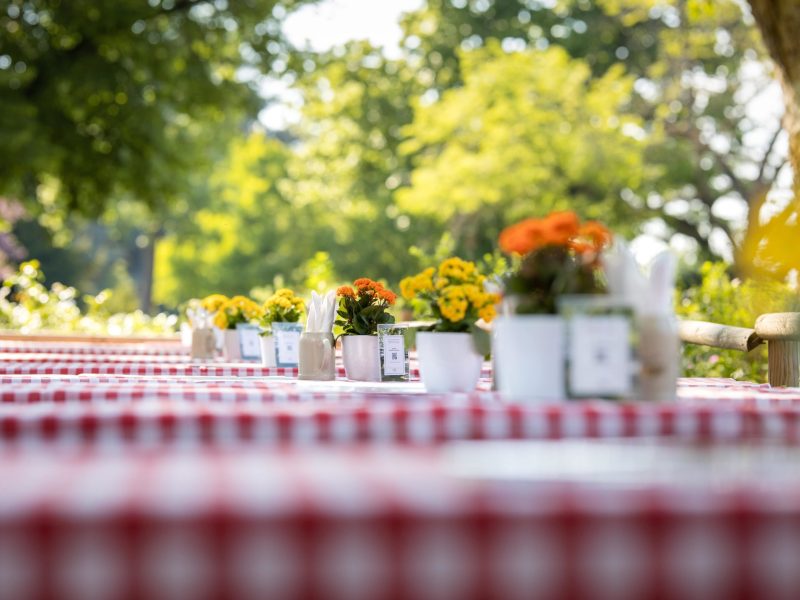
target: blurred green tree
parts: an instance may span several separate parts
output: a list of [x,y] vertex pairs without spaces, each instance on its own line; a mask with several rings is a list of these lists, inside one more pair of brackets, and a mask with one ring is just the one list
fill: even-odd
[[203,130],[214,126],[221,137],[233,118],[254,115],[261,105],[250,81],[256,72],[268,71],[274,57],[281,51],[278,17],[301,0],[231,2],[188,0],[71,0],[67,3],[50,0],[7,0],[0,11],[0,177],[0,193],[20,199],[31,209],[57,215],[64,211],[98,215],[120,194],[128,194],[151,207],[166,203],[182,192],[186,174],[203,162],[205,147],[198,138]]
[[298,203],[307,204],[316,212],[313,226],[329,231],[331,235],[321,237],[317,248],[330,254],[340,275],[348,280],[363,276],[396,282],[418,266],[415,258],[408,253],[408,247],[421,240],[437,241],[442,229],[435,219],[403,210],[395,201],[394,191],[410,181],[411,159],[398,150],[404,136],[403,128],[413,120],[412,100],[423,90],[416,79],[414,68],[402,59],[388,59],[381,51],[365,42],[355,42],[313,58],[317,67],[297,80],[303,99],[301,118],[291,131],[296,139],[296,150],[289,164],[287,191]]
[[176,305],[190,297],[202,297],[211,293],[246,294],[252,287],[271,283],[275,277],[295,271],[314,251],[318,228],[310,213],[310,207],[300,205],[282,193],[279,187],[285,181],[289,149],[281,142],[257,131],[232,141],[227,156],[206,176],[197,178],[192,193],[174,205],[166,223],[166,233],[157,246],[155,269],[155,298],[158,303]]
[[[256,0],[240,2],[189,0],[70,0],[8,0],[0,9],[0,196],[19,199],[32,217],[52,232],[53,245],[62,248],[74,242],[92,248],[86,272],[109,273],[118,259],[125,259],[134,278],[141,307],[150,310],[155,244],[163,234],[170,207],[191,190],[190,178],[208,170],[219,152],[264,105],[256,90],[260,76],[271,71],[274,61],[286,61],[287,48],[280,35],[280,21],[288,9],[305,0]],[[36,242],[31,249],[38,254],[49,252]],[[58,278],[68,274],[48,269],[48,276]],[[119,256],[102,259],[106,251]]]
[[506,51],[561,46],[572,56],[583,59],[596,77],[621,64],[635,80],[630,109],[643,118],[644,151],[649,174],[638,189],[622,189],[620,199],[654,220],[652,231],[666,238],[678,233],[692,240],[701,258],[720,254],[739,260],[744,232],[740,222],[755,228],[768,191],[786,160],[780,149],[780,129],[777,117],[758,124],[747,111],[747,101],[769,84],[770,72],[752,18],[737,1],[675,0],[565,0],[553,3],[514,0],[473,1],[429,0],[423,7],[404,18],[404,46],[411,62],[419,65],[417,78],[427,87],[426,100],[433,102],[448,88],[463,85],[464,69],[462,57],[496,39]]
[[410,186],[397,191],[398,204],[410,211],[438,217],[450,223],[452,235],[475,257],[493,249],[501,225],[541,211],[571,208],[590,218],[601,219],[630,234],[637,221],[635,208],[619,200],[622,189],[638,189],[645,174],[639,137],[644,137],[639,116],[625,111],[632,91],[633,79],[624,75],[621,67],[610,69],[601,77],[593,78],[586,62],[572,58],[561,48],[507,53],[496,42],[490,42],[485,48],[464,52],[461,58],[464,85],[445,92],[437,103],[419,106],[414,123],[406,129],[409,138],[402,148],[416,157]]

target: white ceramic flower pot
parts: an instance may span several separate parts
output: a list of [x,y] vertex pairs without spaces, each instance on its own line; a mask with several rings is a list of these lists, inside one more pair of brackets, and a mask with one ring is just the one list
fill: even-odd
[[265,367],[273,368],[277,366],[276,350],[274,337],[270,335],[271,336],[263,336],[260,338],[261,350],[261,357],[262,365]]
[[498,390],[510,400],[524,402],[544,402],[563,401],[565,397],[565,363],[566,327],[563,319],[555,315],[514,315],[501,317],[494,320],[493,354],[495,361],[495,376]]
[[419,332],[416,337],[416,341],[421,379],[427,391],[432,393],[453,392],[470,392],[476,388],[480,375],[483,358],[475,351],[471,334],[467,333]]
[[347,335],[342,337],[342,354],[345,371],[348,379],[358,381],[381,381],[379,339],[377,335]]
[[241,359],[241,354],[238,333],[235,329],[227,329],[223,331],[223,346],[222,344],[223,358],[227,361],[236,361]]

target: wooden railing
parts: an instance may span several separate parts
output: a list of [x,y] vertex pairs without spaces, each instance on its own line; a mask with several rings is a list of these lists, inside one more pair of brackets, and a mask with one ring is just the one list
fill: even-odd
[[769,383],[774,386],[800,386],[800,313],[772,313],[761,315],[756,321],[754,328],[750,329],[700,321],[682,321],[679,327],[680,337],[683,342],[704,345],[717,348],[738,350],[748,352],[765,342],[768,346],[768,371]]

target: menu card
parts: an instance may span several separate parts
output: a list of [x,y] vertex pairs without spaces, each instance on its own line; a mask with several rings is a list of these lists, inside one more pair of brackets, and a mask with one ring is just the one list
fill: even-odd
[[299,347],[300,335],[303,330],[303,326],[299,323],[274,322],[272,325],[273,336],[276,348],[276,366],[286,368],[297,367],[299,363]]
[[240,324],[236,326],[240,348],[241,358],[245,360],[261,360],[260,330],[258,326],[250,324]]
[[567,323],[567,377],[568,393],[570,397],[591,397],[624,398],[631,395],[635,387],[637,371],[636,350],[637,333],[635,329],[632,308],[613,296],[570,296],[560,301],[559,308]]
[[381,380],[386,381],[407,381],[409,377],[409,361],[406,340],[407,326],[394,324],[378,324],[381,371]]

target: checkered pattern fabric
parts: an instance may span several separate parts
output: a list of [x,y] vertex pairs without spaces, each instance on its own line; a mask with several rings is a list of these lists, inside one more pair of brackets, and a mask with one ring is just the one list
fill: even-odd
[[[800,391],[725,380],[681,379],[677,403],[658,404],[588,401],[538,405],[508,403],[483,380],[482,389],[470,394],[426,394],[419,382],[390,385],[297,382],[295,371],[241,363],[192,364],[177,348],[75,348],[54,344],[42,349],[16,342],[0,348],[0,600],[23,598],[105,599],[110,598],[586,598],[632,599],[735,598],[800,598],[800,476],[793,475],[800,460]],[[579,447],[580,462],[560,465],[553,478],[515,478],[508,460],[490,461],[491,480],[453,463],[454,441],[480,440],[479,457],[496,443],[512,443],[510,459],[531,439],[557,445],[556,458],[575,445],[604,443],[613,438],[633,444],[649,440],[657,446],[625,447],[621,456],[648,456],[662,445],[715,451],[708,471],[673,480],[667,477],[620,482],[601,478],[589,464],[599,456],[596,446]],[[760,445],[783,451],[781,470],[769,459],[743,479],[718,479],[718,462],[738,468],[752,463],[725,453]],[[650,471],[669,474],[676,463],[665,460]]]
[[707,388],[683,388],[680,401],[673,404],[625,403],[606,401],[570,402],[543,406],[508,403],[497,392],[476,392],[469,394],[425,394],[417,383],[415,393],[387,391],[346,386],[305,388],[288,379],[282,381],[248,380],[179,383],[136,379],[124,382],[45,381],[4,386],[0,396],[0,445],[58,443],[150,444],[155,443],[195,444],[266,443],[327,444],[389,442],[430,444],[463,439],[549,439],[570,438],[675,437],[686,440],[770,439],[796,442],[800,434],[800,394],[752,390],[729,401],[706,397]]
[[68,342],[28,340],[0,340],[0,353],[43,353],[65,355],[120,355],[143,356],[162,356],[189,355],[189,349],[181,345],[178,341],[127,343],[107,343]]
[[561,598],[660,599],[711,598],[797,598],[800,594],[800,492],[795,485],[778,489],[666,488],[658,485],[600,487],[588,483],[534,484],[475,481],[451,476],[438,451],[359,450],[355,451],[136,453],[0,453],[0,482],[15,482],[0,493],[0,593],[4,598],[55,597],[71,599],[144,597],[151,598]]
[[[266,367],[256,363],[237,362],[233,363],[216,362],[206,363],[191,362],[182,357],[167,361],[164,357],[154,357],[148,360],[104,360],[93,362],[79,360],[67,361],[40,361],[33,357],[27,360],[0,360],[0,375],[99,375],[103,374],[120,375],[204,377],[298,377],[298,368],[288,368]],[[410,379],[419,379],[419,366],[415,363],[410,366]],[[490,380],[492,373],[490,364],[485,364],[480,377]],[[338,359],[336,372],[338,377],[344,378],[346,374],[343,364]]]

